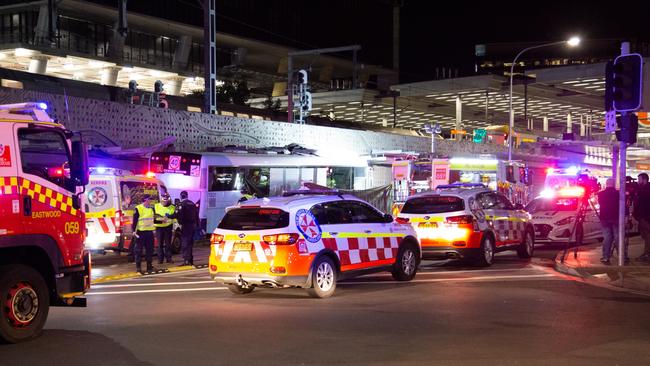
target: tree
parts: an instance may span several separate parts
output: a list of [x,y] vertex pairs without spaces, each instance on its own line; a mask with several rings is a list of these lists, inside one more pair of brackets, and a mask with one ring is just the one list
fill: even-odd
[[270,95],[262,102],[264,109],[269,111],[275,116],[279,114],[281,106],[281,103],[279,99],[275,99],[275,101]]

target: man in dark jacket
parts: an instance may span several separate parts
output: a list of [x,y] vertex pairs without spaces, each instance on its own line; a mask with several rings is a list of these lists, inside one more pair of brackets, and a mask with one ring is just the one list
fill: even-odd
[[638,188],[636,194],[636,198],[634,201],[634,218],[638,221],[640,234],[643,239],[645,244],[644,249],[644,253],[638,258],[639,260],[648,261],[650,260],[650,184],[648,184],[649,176],[645,173],[638,174]]
[[195,203],[188,199],[188,193],[185,191],[180,192],[181,202],[176,212],[171,215],[166,215],[167,217],[176,219],[181,227],[181,250],[184,261],[183,265],[193,265],[193,253],[194,233],[198,226],[198,210]]
[[[606,188],[602,191],[598,193],[598,201],[600,208],[599,216],[600,218],[603,233],[602,254],[601,262],[604,264],[610,264],[610,258],[618,236],[619,191],[615,189],[615,180],[611,178],[606,180]],[[625,255],[627,258],[627,249]]]

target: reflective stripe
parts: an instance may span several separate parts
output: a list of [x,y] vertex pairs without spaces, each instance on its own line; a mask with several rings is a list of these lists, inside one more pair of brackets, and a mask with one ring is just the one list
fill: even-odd
[[[154,210],[155,214],[156,214],[164,218],[165,218],[165,214],[169,214],[172,215],[175,211],[175,206],[170,204],[170,205],[166,207],[160,203],[156,203],[154,206]],[[167,227],[173,224],[173,220],[169,219],[166,223],[154,223],[155,228],[156,227]]]
[[10,176],[12,177],[0,177],[0,194],[17,194],[26,195],[34,200],[71,215],[81,217],[82,212],[74,208],[72,204],[72,197],[61,193],[46,187],[22,177]]
[[445,218],[441,216],[433,216],[435,217],[430,217],[427,219],[426,219],[423,217],[417,217],[409,218],[409,222],[413,223],[432,222],[444,222],[445,220]]
[[135,207],[138,212],[139,216],[137,225],[136,230],[139,231],[155,231],[154,220],[154,212],[153,208],[147,208],[141,204]]
[[336,235],[334,235],[330,232],[322,232],[322,238],[369,238],[392,237],[403,237],[407,235],[400,233],[371,233],[349,232],[336,232]]
[[488,220],[499,220],[508,221],[523,222],[527,222],[528,220],[523,218],[504,216],[490,216],[486,215],[485,218]]
[[225,235],[225,240],[228,241],[260,241],[261,239],[261,235],[257,234],[251,234],[245,235],[242,237],[236,234],[227,234],[229,235]]
[[95,218],[110,217],[114,217],[116,213],[116,212],[115,208],[105,210],[96,212],[87,212],[86,214],[86,218]]

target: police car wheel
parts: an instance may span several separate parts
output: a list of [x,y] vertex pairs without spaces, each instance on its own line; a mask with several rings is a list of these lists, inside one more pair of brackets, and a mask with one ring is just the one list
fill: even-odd
[[408,242],[403,244],[399,249],[392,273],[393,278],[398,281],[409,281],[413,279],[417,271],[418,263],[418,259],[417,250],[412,243]]
[[237,285],[228,285],[228,288],[232,293],[240,295],[245,294],[251,293],[254,289],[254,286],[244,287]]
[[171,248],[172,254],[179,254],[181,250],[181,237],[175,233],[173,233],[172,237]]
[[523,241],[522,242],[517,249],[517,253],[520,258],[525,258],[525,259],[533,257],[534,247],[534,238],[533,234],[530,230],[526,230]]
[[319,298],[327,298],[333,295],[336,287],[337,271],[335,266],[331,259],[325,256],[319,256],[315,261],[312,270],[312,287],[307,289],[308,294],[312,297]]
[[31,339],[40,334],[48,316],[49,306],[49,295],[47,286],[41,275],[32,268],[22,265],[0,266],[0,298],[2,302],[0,306],[0,339],[8,343],[16,343]]
[[475,265],[482,267],[486,267],[491,265],[493,261],[495,252],[493,238],[489,235],[484,235],[484,236],[481,242],[480,251],[478,252],[474,262]]

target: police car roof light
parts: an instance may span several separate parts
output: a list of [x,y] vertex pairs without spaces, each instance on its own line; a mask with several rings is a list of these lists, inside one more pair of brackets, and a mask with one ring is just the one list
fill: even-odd
[[286,197],[298,195],[339,195],[340,197],[341,193],[337,190],[289,190],[291,191],[287,191],[283,192],[283,196]]
[[451,184],[445,185],[440,185],[435,188],[437,189],[447,189],[468,188],[486,188],[486,186],[482,183],[455,183]]

